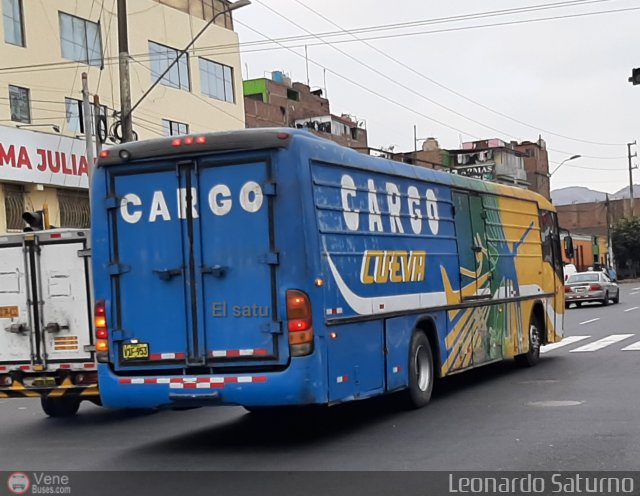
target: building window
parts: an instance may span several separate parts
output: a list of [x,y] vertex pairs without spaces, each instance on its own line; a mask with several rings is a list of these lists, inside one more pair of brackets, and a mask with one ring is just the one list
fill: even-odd
[[209,97],[224,101],[234,103],[233,78],[233,68],[202,58],[200,58],[200,70],[202,93]]
[[58,189],[57,194],[60,212],[60,227],[83,228],[88,228],[90,225],[90,209],[88,192],[76,190],[77,191]]
[[60,12],[59,19],[62,57],[68,59],[94,66],[102,66],[102,52],[100,28],[99,24],[84,19]]
[[[177,57],[180,52],[178,50],[149,41],[149,50],[151,66],[151,74],[153,82],[160,77],[164,72]],[[168,73],[161,79],[161,84],[175,88],[190,91],[189,67],[188,62],[188,54],[184,53],[180,58],[178,62],[172,66]]]
[[[80,134],[84,134],[84,117],[82,101],[70,98],[65,98],[65,118],[66,120],[65,127],[68,132]],[[91,106],[92,110],[91,121],[91,131],[95,136],[95,106],[92,102]],[[107,106],[100,106],[100,115],[106,118],[107,114]]]
[[30,108],[29,89],[15,86],[9,85],[9,96],[10,104],[11,120],[16,122],[31,123]]
[[5,42],[14,45],[24,47],[25,45],[23,31],[22,0],[3,0],[3,19],[5,38]]
[[7,184],[3,185],[7,231],[22,231],[25,225],[22,216],[25,210],[25,196],[24,189],[21,185]]
[[188,124],[183,123],[164,119],[162,121],[164,136],[172,136],[185,135],[189,133],[189,128]]

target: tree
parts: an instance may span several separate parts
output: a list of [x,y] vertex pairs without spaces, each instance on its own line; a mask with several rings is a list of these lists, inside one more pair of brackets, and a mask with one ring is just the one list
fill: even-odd
[[640,217],[626,217],[617,221],[612,228],[611,235],[613,252],[619,268],[626,268],[635,278],[640,262]]

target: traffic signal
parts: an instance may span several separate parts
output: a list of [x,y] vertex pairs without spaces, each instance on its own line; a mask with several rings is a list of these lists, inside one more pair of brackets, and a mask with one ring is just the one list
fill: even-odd
[[24,212],[22,215],[23,220],[30,226],[23,229],[24,232],[40,231],[45,229],[45,215],[43,210],[32,212]]
[[640,68],[636,68],[632,69],[632,74],[630,78],[627,80],[630,82],[634,85],[636,85],[640,84]]

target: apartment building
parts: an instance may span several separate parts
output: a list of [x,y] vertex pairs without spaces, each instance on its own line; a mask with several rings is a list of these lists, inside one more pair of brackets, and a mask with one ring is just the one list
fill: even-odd
[[[81,74],[87,73],[90,94],[99,96],[99,105],[92,110],[102,121],[88,131],[109,143],[117,142],[121,135],[117,112],[120,108],[119,88],[117,0],[3,0],[0,30],[0,118],[0,233],[23,230],[22,212],[42,209],[46,203],[51,225],[67,227],[86,227],[89,222],[87,164],[84,133]],[[136,103],[176,57],[209,22],[213,21],[190,50],[163,78],[160,83],[139,105],[133,115],[133,129],[139,140],[179,134],[245,128],[245,118],[238,42],[227,0],[137,0],[127,2],[131,94],[132,104]]]
[[293,127],[308,130],[317,135],[336,142],[342,145],[358,149],[366,149],[368,145],[367,132],[363,122],[347,114],[335,115],[331,113],[329,100],[323,96],[323,89],[311,89],[308,85],[293,81],[281,71],[273,71],[270,78],[253,79],[244,81],[244,100],[247,128],[270,127]]

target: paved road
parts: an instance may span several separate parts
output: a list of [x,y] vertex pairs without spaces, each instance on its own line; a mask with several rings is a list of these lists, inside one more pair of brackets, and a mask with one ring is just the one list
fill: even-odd
[[[45,418],[36,400],[0,400],[0,470],[169,470],[333,470],[544,470],[631,470],[640,468],[640,383],[638,377],[640,350],[622,350],[640,340],[640,284],[624,284],[621,304],[604,307],[594,304],[566,311],[566,334],[576,341],[554,349],[546,349],[541,365],[522,370],[509,361],[443,380],[438,386],[431,404],[425,409],[409,412],[400,410],[391,399],[379,399],[333,408],[321,415],[284,419],[259,419],[239,408],[227,408],[155,413],[112,411],[85,404],[76,418],[60,420]],[[600,344],[576,350],[609,337]]]

